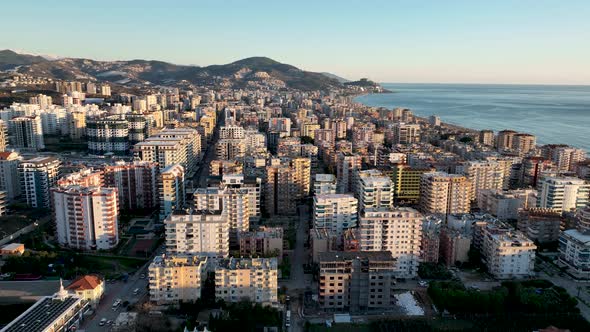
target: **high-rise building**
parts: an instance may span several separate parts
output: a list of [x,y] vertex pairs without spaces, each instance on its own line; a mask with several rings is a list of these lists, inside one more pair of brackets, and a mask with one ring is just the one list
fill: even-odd
[[490,274],[498,279],[523,278],[528,278],[535,274],[534,269],[535,255],[536,247],[532,241],[525,236],[522,232],[513,230],[501,225],[489,223],[482,228],[483,238],[482,256]]
[[545,171],[553,169],[553,163],[548,159],[541,157],[527,157],[522,160],[521,172],[519,184],[523,187],[536,187],[538,182],[540,179],[540,175]]
[[76,111],[77,110],[67,111],[66,120],[67,132],[69,136],[72,140],[79,140],[83,138],[86,133],[86,113],[80,110]]
[[345,230],[347,229],[356,227],[358,223],[358,201],[352,194],[323,194],[314,196],[313,217],[314,228],[323,228],[328,230],[337,237],[341,237]]
[[20,196],[21,192],[21,184],[19,180],[18,166],[22,158],[17,152],[0,152],[0,191],[5,192],[5,200],[11,201]]
[[565,223],[561,213],[555,210],[540,208],[528,208],[519,211],[517,225],[518,229],[526,235],[530,239],[538,243],[546,243],[555,242],[559,240],[561,224]]
[[177,164],[175,165],[171,165],[163,169],[160,174],[159,188],[160,206],[160,220],[164,220],[167,216],[177,209],[181,209],[184,207],[185,199],[184,169],[181,165]]
[[9,121],[9,128],[13,138],[12,146],[18,148],[36,150],[40,150],[45,148],[41,119],[39,116],[23,116],[14,118]]
[[551,157],[558,170],[563,171],[574,171],[577,163],[584,161],[586,157],[586,150],[581,149],[566,146],[564,147],[558,147],[553,150]]
[[394,295],[396,263],[390,252],[385,251],[367,252],[327,252],[319,253],[319,281],[318,286],[319,304],[322,309],[330,311],[357,312],[365,312],[369,310],[386,310],[394,305],[396,301]]
[[355,186],[355,195],[359,202],[359,211],[362,211],[366,209],[379,208],[387,208],[393,206],[393,191],[391,179],[378,170],[372,169],[373,170],[357,171],[356,176],[357,183]]
[[490,189],[503,189],[507,178],[509,178],[509,174],[505,174],[505,171],[503,165],[495,161],[468,161],[464,163],[463,173],[471,185],[470,196],[472,200],[476,200],[481,190]]
[[25,160],[18,165],[21,188],[21,194],[23,195],[28,206],[35,208],[51,208],[51,196],[50,189],[56,184],[59,174],[60,163],[59,159],[52,157],[36,157],[36,158]]
[[336,176],[332,174],[316,174],[314,178],[314,183],[313,188],[314,186],[313,195],[328,194],[336,194],[337,185]]
[[416,143],[420,142],[420,124],[411,124],[400,122],[393,124],[393,144],[409,144]]
[[231,258],[220,260],[215,269],[215,295],[217,299],[221,299],[227,302],[238,302],[246,299],[252,302],[275,307],[279,305],[278,298],[278,263],[276,258]]
[[513,136],[512,146],[512,150],[517,152],[521,155],[525,155],[536,147],[536,138],[534,135],[523,133],[519,133]]
[[2,120],[0,120],[0,152],[5,152],[9,142],[8,135],[8,128],[6,122]]
[[126,154],[130,147],[129,138],[129,128],[128,121],[117,116],[112,116],[102,119],[94,119],[86,121],[86,135],[88,142],[88,149],[91,154],[98,154],[113,153],[117,155],[122,155]]
[[166,248],[167,252],[175,254],[193,254],[201,256],[214,257],[227,257],[229,254],[229,215],[219,211],[201,210],[203,211],[191,210],[176,210],[164,220],[166,236]]
[[496,147],[498,151],[510,150],[513,146],[514,137],[517,133],[516,131],[510,130],[501,130],[503,131],[499,131],[497,136],[496,143]]
[[135,161],[131,162],[118,162],[113,165],[108,165],[103,168],[104,178],[104,182],[106,187],[116,188],[119,196],[119,206],[122,211],[147,210],[154,209],[159,206],[159,193],[158,189],[159,173],[158,163],[142,161]]
[[542,179],[539,185],[538,207],[545,208],[554,209],[560,212],[575,210],[583,207],[587,205],[589,201],[590,188],[590,184],[579,178],[567,177],[547,177]]
[[242,158],[244,157],[247,149],[245,139],[219,139],[215,144],[215,155],[217,159],[226,160],[232,160]]
[[151,136],[142,142],[136,143],[133,149],[134,156],[144,161],[157,162],[161,170],[171,165],[178,164],[182,165],[187,173],[191,173],[195,170],[201,154],[201,143],[200,135],[196,129],[182,127],[181,128],[165,129]]
[[420,246],[422,230],[423,215],[417,211],[411,208],[380,208],[378,209],[367,209],[360,214],[359,224],[360,234],[360,249],[363,251],[390,251],[396,262],[396,276],[399,278],[411,278],[417,276],[420,254]]
[[150,301],[160,304],[176,304],[180,302],[192,302],[197,300],[201,297],[202,285],[207,276],[208,258],[204,256],[181,254],[176,255],[156,256],[148,268]]
[[57,239],[62,246],[84,250],[107,250],[116,247],[119,241],[118,232],[118,219],[117,188],[89,187],[74,185],[69,185],[64,187],[56,187],[51,189],[53,199]]
[[265,208],[268,214],[273,215],[292,215],[296,213],[296,208],[297,200],[305,198],[309,195],[310,188],[311,166],[311,162],[309,158],[300,157],[298,158],[293,158],[266,167],[265,196]]
[[391,170],[391,175],[393,186],[395,202],[400,203],[408,203],[415,204],[419,202],[420,198],[420,192],[421,176],[426,173],[430,173],[435,171],[435,168],[414,167],[404,164],[395,164]]
[[495,145],[494,144],[494,132],[491,130],[481,130],[479,134],[479,142],[484,145],[491,146]]
[[243,167],[243,163],[239,162],[235,160],[225,160],[215,159],[210,162],[209,167],[209,176],[219,176],[237,174],[243,174],[244,171]]
[[354,175],[356,170],[360,170],[362,165],[362,156],[342,152],[338,154],[336,171],[337,177],[337,193],[352,193],[355,180]]
[[420,208],[423,213],[428,214],[452,214],[469,213],[470,209],[470,195],[471,185],[465,176],[454,174],[450,174],[442,172],[436,172],[432,173],[426,173],[422,175],[420,187]]
[[477,205],[481,211],[492,215],[501,220],[517,219],[519,211],[521,210],[535,207],[537,203],[537,191],[533,189],[521,189],[505,191],[495,189],[481,190]]

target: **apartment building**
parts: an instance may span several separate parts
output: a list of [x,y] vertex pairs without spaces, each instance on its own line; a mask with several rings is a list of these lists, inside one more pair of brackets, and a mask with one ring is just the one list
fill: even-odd
[[572,177],[546,177],[540,181],[538,188],[539,192],[537,207],[554,209],[560,212],[575,210],[586,206],[589,202],[590,184],[581,179]]
[[88,143],[88,147],[89,153],[99,155],[107,153],[112,153],[116,155],[125,155],[130,147],[128,136],[129,136],[129,128],[128,121],[117,116],[112,116],[107,118],[97,119],[90,119],[86,121],[86,136]]
[[526,278],[534,275],[535,250],[537,248],[532,241],[525,236],[522,232],[513,230],[501,224],[487,224],[482,228],[483,236],[483,246],[481,252],[489,273],[497,279]]
[[388,251],[396,261],[395,267],[395,275],[399,278],[411,278],[417,276],[420,254],[420,246],[422,235],[422,223],[424,218],[422,214],[411,208],[378,208],[376,209],[366,209],[361,212],[359,220],[360,238],[360,250],[365,251]]
[[243,158],[245,156],[247,148],[246,143],[244,139],[219,139],[215,144],[215,158],[222,160],[231,160]]
[[561,213],[556,210],[541,208],[536,208],[532,207],[519,211],[518,216],[517,228],[522,232],[530,239],[539,243],[545,243],[554,242],[558,240],[560,233],[560,228],[565,221]]
[[558,170],[563,171],[574,171],[577,163],[584,161],[586,158],[586,151],[582,149],[565,146],[559,146],[552,150],[551,154],[551,158],[553,162],[556,166]]
[[60,160],[53,157],[36,157],[31,159],[21,161],[18,166],[19,176],[21,187],[21,192],[28,206],[35,208],[50,208],[52,203],[50,190],[56,183],[59,176]]
[[381,208],[387,208],[393,206],[393,191],[391,179],[378,170],[372,169],[373,170],[357,171],[356,174],[356,184],[354,187],[356,197],[359,201],[359,210],[362,211],[366,209]]
[[160,180],[158,184],[160,203],[160,220],[164,220],[169,214],[178,209],[182,209],[184,206],[186,193],[185,192],[184,175],[185,177],[184,169],[180,164],[174,164],[176,165],[171,165],[163,169],[160,174]]
[[276,258],[231,258],[220,260],[215,268],[215,293],[217,299],[221,299],[227,302],[237,302],[246,299],[254,303],[276,307],[279,305],[278,298],[278,263]]
[[230,226],[228,216],[220,211],[214,211],[204,210],[200,211],[194,210],[176,210],[172,214],[168,215],[164,221],[166,238],[166,249],[168,253],[177,254],[192,254],[211,257],[227,257],[229,254],[229,228]]
[[362,251],[358,252],[324,252],[319,254],[319,281],[318,285],[319,305],[323,310],[337,312],[350,312],[355,313],[376,310],[386,310],[392,307],[396,302],[394,294],[396,263],[390,252],[386,251],[377,251],[371,252]]
[[330,194],[336,194],[337,187],[337,183],[336,176],[332,174],[316,174],[314,178],[313,191],[313,195]]
[[362,156],[345,152],[340,152],[337,157],[336,166],[337,187],[337,191],[339,194],[352,193],[354,189],[354,185],[355,179],[354,175],[356,171],[361,169],[362,163]]
[[559,256],[558,260],[558,264],[569,269],[567,270],[579,279],[590,279],[590,250],[590,205],[578,210],[575,216],[576,224],[576,228],[563,231],[560,235],[558,245]]
[[537,202],[537,191],[533,189],[523,189],[504,191],[495,189],[481,190],[477,204],[480,210],[490,214],[501,220],[517,219],[520,210],[535,207]]
[[21,184],[19,180],[19,176],[18,167],[20,162],[23,158],[16,152],[0,152],[0,191],[5,192],[7,201],[11,201],[20,196],[21,192]]
[[296,208],[297,200],[307,198],[310,192],[311,162],[309,158],[298,157],[300,158],[294,158],[270,165],[266,167],[265,191],[265,208],[268,214],[273,215],[292,215],[296,214]]
[[394,196],[396,203],[402,203],[417,204],[420,200],[420,190],[421,178],[423,174],[434,172],[435,168],[415,167],[405,164],[396,164],[387,172],[391,174],[392,183],[393,183]]
[[481,190],[490,189],[496,189],[500,190],[504,188],[506,180],[509,178],[509,174],[506,174],[503,165],[495,161],[466,161],[463,166],[463,173],[466,177],[471,185],[470,196],[471,200],[477,200]]
[[107,250],[116,247],[119,241],[118,232],[118,217],[119,213],[117,189],[94,186],[68,185],[64,187],[56,187],[51,189],[55,218],[57,239],[60,245],[74,249],[87,250]]
[[322,229],[326,229],[339,238],[341,238],[345,230],[347,229],[356,227],[358,223],[358,201],[352,194],[324,194],[314,196],[313,201],[313,218],[314,228]]
[[421,129],[419,124],[413,124],[398,122],[393,125],[393,144],[411,144],[420,142],[420,135]]
[[421,176],[420,191],[420,208],[423,213],[428,214],[446,214],[469,213],[470,209],[470,195],[471,185],[465,176],[461,175],[444,173],[445,172],[435,172],[431,173],[426,173]]
[[9,120],[9,130],[13,139],[11,143],[12,147],[28,150],[40,150],[45,148],[41,119],[39,116],[20,116]]
[[283,228],[279,227],[267,227],[263,226],[254,231],[243,232],[239,233],[240,255],[244,257],[251,256],[263,256],[267,257],[271,255],[276,257],[280,260],[283,254]]
[[106,165],[103,170],[105,187],[117,188],[120,209],[123,211],[146,210],[152,210],[159,206],[159,191],[158,187],[159,175],[159,168],[157,163],[137,160],[132,162],[117,162],[113,165]]
[[210,162],[209,167],[209,176],[220,176],[236,174],[243,174],[244,170],[243,167],[243,163],[235,160],[225,160],[215,159]]
[[183,254],[173,254],[175,255],[156,256],[148,268],[149,286],[149,291],[150,301],[160,304],[177,304],[180,302],[190,302],[198,300],[201,297],[202,285],[206,278],[209,261],[208,257],[195,255]]

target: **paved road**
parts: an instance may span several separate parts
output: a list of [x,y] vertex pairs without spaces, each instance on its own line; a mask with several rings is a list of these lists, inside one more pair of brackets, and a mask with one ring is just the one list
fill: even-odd
[[[151,255],[147,263],[137,270],[129,279],[126,283],[121,281],[107,284],[105,289],[105,293],[93,317],[83,323],[82,328],[90,332],[110,330],[110,327],[103,326],[99,326],[100,320],[105,318],[114,322],[121,311],[125,310],[122,306],[118,306],[117,310],[113,310],[112,306],[116,299],[121,299],[123,302],[128,301],[130,306],[136,303],[148,299],[149,295],[148,288],[148,267],[156,253],[163,252],[164,246],[163,244]],[[135,289],[140,290],[137,295],[133,294]],[[144,278],[140,278],[143,273]]]
[[299,219],[296,228],[296,242],[295,247],[291,256],[291,276],[289,280],[284,283],[288,289],[287,293],[291,299],[290,309],[291,311],[291,324],[290,331],[303,331],[304,327],[305,319],[301,316],[303,311],[303,298],[305,289],[312,286],[312,276],[304,274],[303,265],[307,263],[308,257],[308,253],[305,247],[308,231],[309,209],[308,205],[299,206]]

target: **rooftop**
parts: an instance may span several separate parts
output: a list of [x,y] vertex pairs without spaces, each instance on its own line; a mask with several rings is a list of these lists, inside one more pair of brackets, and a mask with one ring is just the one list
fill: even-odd
[[84,275],[74,280],[71,284],[66,287],[67,290],[72,290],[76,291],[89,290],[95,289],[100,286],[103,281],[99,276],[93,275]]
[[1,332],[23,332],[44,331],[54,324],[55,320],[66,312],[71,308],[81,303],[82,300],[76,296],[69,296],[63,300],[53,297],[44,297],[10,323]]
[[320,262],[326,261],[348,261],[356,259],[367,259],[377,261],[393,261],[394,259],[390,251],[366,251],[352,252],[337,251],[333,252],[321,252],[318,257]]

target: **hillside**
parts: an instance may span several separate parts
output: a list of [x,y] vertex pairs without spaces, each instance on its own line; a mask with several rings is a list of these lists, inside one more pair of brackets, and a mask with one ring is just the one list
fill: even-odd
[[336,87],[341,88],[342,84],[337,80],[319,73],[304,71],[293,66],[281,63],[266,57],[254,57],[243,59],[226,65],[212,65],[204,67],[172,64],[166,62],[150,60],[108,61],[101,61],[86,59],[66,58],[50,61],[40,57],[16,53],[10,50],[0,51],[5,56],[0,57],[0,65],[5,64],[5,70],[21,65],[18,69],[20,73],[66,80],[86,80],[110,82],[125,85],[163,85],[167,86],[192,85],[215,85],[223,82],[237,88],[257,84],[275,85],[304,90],[325,90]]
[[12,69],[18,66],[25,65],[29,65],[35,63],[46,62],[47,60],[41,56],[37,56],[25,54],[20,54],[15,52],[11,50],[0,50],[0,70]]

